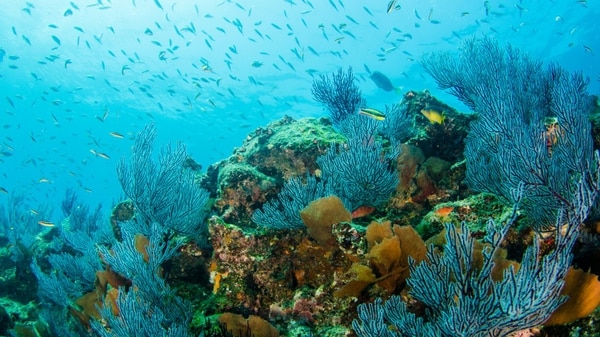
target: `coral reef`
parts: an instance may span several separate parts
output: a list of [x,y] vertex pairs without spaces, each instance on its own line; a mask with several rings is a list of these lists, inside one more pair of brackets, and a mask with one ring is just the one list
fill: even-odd
[[512,210],[504,202],[494,195],[486,193],[481,193],[456,201],[443,202],[437,205],[426,214],[420,218],[420,222],[414,227],[425,240],[439,233],[443,230],[444,224],[451,223],[458,225],[462,222],[466,222],[473,233],[485,233],[485,224],[488,219],[493,218],[504,221],[509,217]]
[[338,248],[324,247],[308,238],[305,232],[299,231],[283,233],[245,233],[237,226],[224,223],[218,218],[211,218],[210,230],[214,251],[212,263],[214,268],[211,274],[214,285],[214,300],[209,312],[229,312],[247,315],[256,315],[268,318],[283,332],[291,329],[296,325],[311,326],[317,328],[339,324],[339,317],[330,314],[346,312],[346,304],[333,298],[332,291],[336,283],[336,276],[349,267],[350,262]]
[[523,211],[535,221],[531,224],[537,232],[552,228],[559,213],[563,211],[570,216],[580,216],[579,222],[583,222],[594,202],[600,184],[597,169],[599,159],[593,148],[592,126],[589,120],[595,105],[593,97],[587,91],[588,80],[580,73],[570,73],[556,64],[543,67],[541,62],[532,59],[515,48],[500,46],[495,40],[488,38],[479,39],[471,38],[463,42],[459,56],[444,51],[424,56],[422,63],[425,69],[436,81],[441,88],[447,89],[464,103],[479,114],[466,138],[464,155],[467,160],[466,182],[473,191],[494,193],[514,203],[514,191],[521,184],[525,184],[525,198],[521,206]]
[[247,224],[249,220],[248,215],[252,213],[256,205],[265,203],[269,194],[268,192],[273,190],[277,187],[275,179],[262,173],[253,166],[246,163],[233,163],[222,167],[218,173],[218,186],[219,196],[214,206],[224,219],[233,220],[237,223],[243,224]]
[[307,118],[295,120],[287,116],[280,120],[270,123],[267,127],[257,129],[248,135],[241,147],[235,149],[233,155],[226,159],[212,165],[207,169],[207,173],[200,185],[209,190],[216,199],[214,209],[226,221],[243,227],[252,226],[250,218],[253,211],[258,208],[267,200],[277,194],[284,181],[309,173],[313,174],[317,168],[316,159],[326,151],[332,143],[339,143],[344,142],[345,138],[334,130],[330,122],[326,119]]
[[[423,152],[426,157],[437,157],[449,162],[455,163],[463,159],[464,142],[469,130],[470,122],[476,119],[477,114],[472,114],[462,113],[442,102],[430,94],[428,90],[420,91],[416,91],[410,90],[405,93],[402,101],[407,107],[407,115],[413,116],[417,131],[416,135],[409,139],[406,143],[416,146]],[[433,107],[444,117],[442,123],[434,123],[424,116],[422,111]]]
[[[486,232],[485,224],[489,218],[504,222],[511,214],[511,208],[493,194],[473,194],[463,183],[465,168],[462,154],[469,123],[477,116],[458,113],[427,93],[408,92],[408,108],[413,114],[419,128],[416,134],[403,147],[397,165],[399,181],[395,194],[386,207],[360,219],[332,224],[326,234],[310,234],[308,230],[265,232],[250,231],[216,218],[211,219],[211,236],[214,248],[212,280],[216,297],[211,308],[215,312],[232,312],[245,315],[257,315],[268,319],[281,333],[291,335],[297,326],[309,327],[313,332],[324,333],[330,325],[348,326],[354,316],[347,312],[357,305],[356,298],[361,302],[376,297],[407,292],[402,281],[406,276],[399,277],[408,265],[406,256],[398,252],[399,239],[407,234],[397,235],[390,229],[380,242],[370,244],[365,226],[376,216],[391,220],[387,228],[396,228],[400,225],[414,225],[423,237],[439,237],[446,223],[468,223],[475,238],[482,238]],[[521,259],[526,247],[532,243],[532,232],[515,228],[506,233],[506,248],[497,258],[498,264],[504,266],[515,263],[506,259]],[[433,104],[443,107],[445,118],[441,124],[431,123],[419,111]],[[493,272],[494,281],[501,278],[501,269]],[[306,167],[301,165],[296,177],[305,174]],[[422,311],[422,304],[411,302],[410,306]],[[526,227],[527,219],[519,219],[519,225]],[[445,138],[461,140],[450,145]],[[289,161],[283,160],[280,165],[287,169]],[[319,156],[322,151],[314,151],[312,155]],[[280,174],[275,178],[285,180],[284,175]],[[546,245],[543,241],[540,248],[544,251]],[[483,246],[478,246],[477,250],[481,253]],[[331,236],[335,242],[332,246]]]
[[[422,316],[433,305],[412,294],[420,294],[434,283],[421,278],[418,284],[410,281],[411,261],[434,260],[442,255],[425,256],[426,245],[433,244],[437,250],[446,246],[449,223],[469,233],[468,238],[453,231],[453,239],[464,243],[472,239],[473,270],[481,270],[488,246],[476,241],[486,237],[488,219],[503,222],[515,215],[502,199],[493,194],[472,192],[461,182],[465,179],[464,143],[470,123],[476,116],[457,112],[427,92],[408,91],[404,96],[401,108],[412,119],[415,129],[401,146],[400,156],[390,161],[393,141],[380,129],[375,137],[382,145],[373,161],[381,161],[398,182],[391,198],[377,206],[360,204],[357,209],[348,209],[341,196],[324,189],[325,194],[292,210],[296,226],[256,227],[252,220],[254,212],[273,199],[287,184],[299,182],[298,188],[326,182],[317,160],[329,150],[346,151],[354,129],[338,133],[328,119],[309,118],[297,120],[287,117],[251,132],[231,157],[212,165],[197,182],[211,194],[213,216],[207,219],[209,243],[187,240],[159,230],[150,235],[150,223],[138,230],[127,227],[136,222],[137,210],[130,200],[115,205],[109,220],[115,240],[106,242],[99,236],[85,236],[75,232],[79,223],[71,213],[62,232],[53,228],[40,238],[44,245],[34,246],[38,265],[32,267],[35,273],[48,272],[48,278],[36,274],[43,295],[63,304],[67,300],[73,304],[61,318],[86,329],[92,327],[98,334],[107,333],[106,324],[119,327],[119,319],[154,321],[154,315],[171,316],[172,331],[187,323],[194,335],[215,336],[350,336],[358,305],[382,297],[405,303],[408,310]],[[519,216],[492,258],[497,267],[488,274],[496,282],[500,281],[507,266],[518,266],[526,256],[527,247],[536,242],[541,256],[551,253],[556,244],[550,237],[537,241],[530,228],[531,219]],[[565,292],[575,300],[564,304],[566,314],[557,311],[556,323],[561,324],[589,314],[598,303],[583,304],[580,298],[592,297],[598,290],[596,275],[587,274],[572,281],[567,278]],[[10,303],[1,302],[8,315],[0,314],[0,335],[3,328],[44,335],[48,329],[32,307],[19,318]],[[82,265],[73,263],[73,259],[96,263],[90,280],[83,281],[80,289],[67,289],[64,275]],[[593,314],[572,323],[538,329],[530,335],[544,336],[559,331],[563,336],[578,329],[591,335],[593,328],[582,326],[598,320]],[[12,258],[13,250],[0,251],[0,264],[5,265],[0,284],[13,287],[17,279]],[[172,306],[153,306],[152,315],[146,317],[143,313],[159,295]],[[575,254],[583,257],[585,249],[594,245],[582,242]],[[73,256],[60,259],[51,253],[61,249]],[[339,165],[332,160],[327,175],[335,176]],[[49,273],[54,265],[66,266],[63,273]],[[90,241],[102,242],[102,248],[87,249]],[[183,166],[199,169],[189,157]],[[73,213],[78,207],[68,207],[75,200],[66,200],[64,205]],[[436,111],[441,115],[427,116],[421,110]],[[69,293],[51,290],[62,285]],[[290,223],[291,216],[284,214],[282,221]],[[353,118],[346,118],[345,127],[351,125]],[[45,241],[56,240],[52,249]]]
[[392,294],[398,289],[403,287],[409,274],[408,265],[409,257],[419,262],[424,259],[426,251],[425,244],[413,228],[409,226],[392,226],[389,221],[381,223],[374,221],[367,227],[365,235],[368,251],[363,254],[359,254],[352,256],[356,261],[343,277],[350,280],[333,294],[337,297],[361,297],[361,293],[368,287],[374,284],[378,286],[384,294]]

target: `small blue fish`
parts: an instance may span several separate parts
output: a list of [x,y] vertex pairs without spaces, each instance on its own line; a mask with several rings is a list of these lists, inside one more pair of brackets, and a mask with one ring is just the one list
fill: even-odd
[[[388,14],[393,12],[396,8],[396,0],[392,0],[388,3],[387,8],[387,10],[386,10]],[[416,10],[415,11],[416,13]]]
[[60,40],[57,36],[53,35],[51,37],[55,43],[59,45],[59,46],[61,45],[61,41]]
[[337,11],[338,11],[338,9],[334,2],[331,0],[329,0],[330,5]]
[[346,15],[346,18],[353,23],[358,25],[359,23],[352,17],[348,15]]

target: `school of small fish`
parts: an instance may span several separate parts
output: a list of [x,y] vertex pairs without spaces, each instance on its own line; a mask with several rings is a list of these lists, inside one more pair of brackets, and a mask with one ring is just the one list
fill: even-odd
[[[408,75],[410,67],[418,67],[418,59],[428,44],[436,42],[451,47],[475,33],[492,34],[530,34],[536,23],[529,21],[537,11],[522,0],[510,2],[475,1],[453,6],[451,10],[435,8],[426,3],[391,0],[355,3],[347,0],[284,0],[279,2],[240,0],[224,0],[211,3],[155,0],[85,0],[47,2],[40,1],[11,2],[5,6],[0,31],[0,84],[4,98],[0,102],[4,134],[0,140],[0,197],[11,193],[8,182],[17,180],[14,170],[34,176],[25,180],[48,195],[58,192],[49,189],[55,184],[73,181],[81,191],[91,193],[98,184],[107,185],[109,181],[95,182],[94,170],[105,170],[114,176],[115,160],[128,153],[132,138],[147,122],[161,118],[212,129],[214,133],[203,138],[203,132],[187,131],[212,150],[208,159],[215,161],[224,158],[231,149],[218,148],[217,143],[239,143],[242,138],[229,139],[229,135],[246,132],[247,128],[261,126],[287,112],[293,113],[308,108],[321,112],[310,96],[311,82],[316,77],[329,74],[339,67],[353,66],[360,87],[367,91],[385,94],[399,102],[404,87],[414,85],[415,78]],[[597,47],[594,41],[579,40],[583,25],[569,18],[568,12],[555,12],[551,20],[567,48],[575,48],[594,60]],[[445,114],[436,107],[427,107],[420,112],[432,123],[443,123]],[[381,121],[386,116],[376,108],[364,107],[358,112]],[[582,11],[590,10],[591,2],[573,0],[573,6]],[[41,226],[53,226],[52,221],[40,220]],[[24,153],[33,149],[41,149],[33,156]]]

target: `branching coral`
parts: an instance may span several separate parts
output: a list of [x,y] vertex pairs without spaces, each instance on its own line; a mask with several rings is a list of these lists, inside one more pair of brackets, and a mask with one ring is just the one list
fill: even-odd
[[510,46],[504,49],[488,38],[480,40],[472,39],[465,42],[458,57],[442,52],[425,56],[422,61],[426,71],[432,75],[442,89],[447,89],[479,114],[479,119],[471,123],[471,130],[466,140],[465,156],[467,160],[466,181],[473,190],[495,193],[512,202],[511,191],[521,182],[525,183],[525,198],[522,209],[535,220],[535,230],[541,230],[553,225],[557,210],[563,207],[567,212],[578,213],[574,200],[578,184],[583,184],[583,190],[591,199],[588,206],[592,205],[598,189],[598,158],[594,155],[589,116],[593,108],[592,98],[587,92],[587,80],[580,74],[570,74],[555,64],[543,69],[541,62],[535,61]]
[[556,223],[568,222],[569,226],[565,234],[557,236],[555,250],[542,257],[537,242],[526,251],[518,271],[512,265],[505,270],[503,279],[497,282],[493,278],[494,256],[516,216],[516,210],[507,224],[498,226],[491,219],[488,223],[487,238],[492,247],[483,250],[483,265],[479,268],[473,267],[474,241],[468,228],[464,223],[459,227],[447,226],[446,242],[442,255],[430,245],[426,260],[417,265],[414,260],[410,261],[411,276],[407,281],[413,297],[428,306],[429,310],[425,320],[408,311],[405,303],[397,296],[393,296],[384,304],[379,300],[372,304],[359,305],[359,320],[353,321],[353,326],[359,337],[388,336],[397,336],[388,328],[387,321],[405,336],[506,336],[513,332],[542,324],[565,299],[559,295],[571,260],[570,252],[575,240],[578,223],[560,216]]
[[132,157],[128,163],[123,157],[117,166],[117,175],[125,193],[134,203],[137,215],[137,220],[147,226],[154,222],[158,223],[170,229],[193,237],[202,236],[208,232],[204,221],[206,205],[210,194],[196,184],[194,174],[187,166],[186,162],[188,158],[185,147],[179,143],[173,148],[169,145],[160,153],[158,163],[154,162],[152,158],[154,140],[157,133],[151,123],[138,134],[132,152]]
[[335,126],[339,126],[347,117],[356,113],[361,106],[365,104],[362,98],[360,90],[355,83],[352,68],[345,72],[341,68],[335,73],[330,78],[324,75],[313,81],[312,92],[314,99],[319,102],[324,104],[329,111],[332,121]]

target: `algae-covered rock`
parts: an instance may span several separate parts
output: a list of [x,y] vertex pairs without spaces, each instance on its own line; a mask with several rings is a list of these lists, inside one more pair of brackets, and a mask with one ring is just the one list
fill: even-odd
[[[401,148],[401,152],[396,161],[396,165],[398,176],[400,182],[396,188],[396,192],[389,202],[390,211],[397,212],[409,211],[413,206],[421,209],[430,208],[439,203],[452,199],[456,199],[463,190],[464,169],[459,165],[455,165],[443,159],[433,156],[426,158],[423,152],[418,147],[408,144],[402,144]],[[405,212],[402,216],[406,216]]]
[[447,202],[439,204],[422,218],[416,229],[425,240],[441,232],[445,223],[451,223],[458,224],[465,221],[472,233],[485,233],[487,221],[491,218],[498,223],[504,223],[510,216],[512,211],[512,207],[508,206],[493,194],[485,193],[480,193],[462,200],[451,202]]
[[434,181],[438,181],[442,179],[451,166],[451,163],[437,157],[429,157],[423,164],[423,168],[427,173],[430,178]]
[[[468,132],[471,121],[478,117],[476,114],[467,114],[459,112],[454,108],[444,103],[433,96],[426,90],[421,92],[415,91],[408,91],[404,96],[403,103],[407,104],[407,113],[414,116],[415,125],[417,128],[417,134],[407,143],[417,146],[422,150],[426,157],[434,156],[445,160],[452,163],[459,161],[463,158],[464,144],[464,140]],[[436,111],[443,117],[442,121],[427,118],[421,111],[431,109]]]
[[270,131],[254,137],[249,136],[241,148],[236,150],[235,154],[243,157],[245,162],[253,166],[258,170],[278,180],[287,180],[292,177],[314,172],[318,168],[316,164],[316,158],[324,153],[332,142],[345,142],[345,137],[336,132],[328,119],[324,118],[303,118],[296,121],[290,117],[285,117],[280,120],[268,125],[266,129]]
[[279,120],[271,123],[266,127],[256,129],[247,136],[240,148],[236,148],[232,156],[209,167],[201,185],[208,190],[216,200],[214,208],[219,215],[223,216],[224,220],[244,227],[252,225],[251,216],[254,210],[261,207],[264,202],[276,195],[285,181],[292,177],[315,173],[318,168],[315,160],[328,149],[331,143],[338,142],[344,142],[345,138],[334,130],[329,120],[325,118],[305,118],[297,120],[287,116]]
[[252,211],[263,204],[270,193],[276,186],[275,179],[268,176],[259,171],[254,167],[245,163],[233,163],[223,166],[218,173],[218,193],[219,197],[216,201],[214,206],[225,220],[234,219],[242,225],[249,223]]
[[343,324],[349,325],[348,303],[333,298],[333,291],[337,283],[337,276],[350,267],[351,260],[338,249],[322,246],[308,238],[305,231],[292,231],[266,232],[255,230],[244,231],[237,226],[224,223],[220,218],[212,217],[209,228],[213,250],[213,255],[210,269],[213,286],[213,300],[209,310],[216,312],[232,312],[256,315],[265,318],[269,316],[281,331],[288,330],[293,323],[318,327],[340,324],[340,317],[345,317]]

